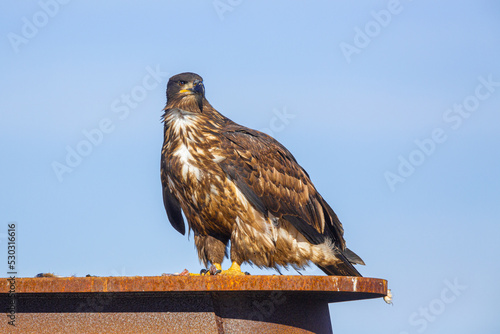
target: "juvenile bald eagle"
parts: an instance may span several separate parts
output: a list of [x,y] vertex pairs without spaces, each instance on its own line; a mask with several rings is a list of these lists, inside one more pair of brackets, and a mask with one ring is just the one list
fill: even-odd
[[161,155],[161,176],[164,203],[169,220],[178,233],[185,234],[185,226],[181,211],[185,214],[190,229],[194,230],[194,239],[199,258],[207,265],[212,263],[219,271],[230,240],[230,257],[232,264],[228,270],[223,270],[221,274],[242,274],[240,266],[243,262],[249,262],[261,267],[287,267],[302,268],[311,261],[329,275],[361,276],[352,264],[364,264],[361,258],[347,248],[343,235],[343,227],[333,210],[316,190],[307,173],[284,146],[268,135],[237,124],[216,111],[206,99],[203,79],[195,73],[181,73],[170,78],[167,87],[167,102],[162,119],[164,123],[164,142]]

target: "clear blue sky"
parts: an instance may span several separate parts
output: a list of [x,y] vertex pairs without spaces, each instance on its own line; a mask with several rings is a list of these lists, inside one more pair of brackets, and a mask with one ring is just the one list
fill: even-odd
[[[0,149],[2,154],[0,185],[0,249],[5,247],[8,221],[18,223],[18,274],[29,277],[45,271],[67,276],[150,275],[200,269],[192,238],[182,237],[169,224],[162,204],[159,165],[163,131],[160,119],[165,102],[165,87],[169,76],[188,70],[204,76],[207,99],[221,112],[238,123],[271,133],[293,153],[344,224],[348,246],[360,255],[368,265],[358,268],[364,276],[386,278],[395,296],[392,308],[379,300],[335,304],[330,307],[335,333],[498,333],[500,197],[500,4],[496,1],[323,1],[126,1],[67,1],[43,0],[39,2],[4,2],[0,5],[1,49]],[[312,266],[306,274],[323,274]],[[243,268],[257,275],[260,271],[248,266]]]

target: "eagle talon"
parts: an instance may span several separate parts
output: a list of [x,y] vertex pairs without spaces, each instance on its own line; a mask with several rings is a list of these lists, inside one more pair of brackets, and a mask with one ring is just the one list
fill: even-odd
[[248,272],[244,272],[245,275],[252,275]]
[[200,275],[207,275],[208,271],[207,269],[201,269],[200,271]]
[[215,275],[221,270],[220,265],[216,264],[212,264],[208,270],[207,275]]
[[245,273],[241,271],[240,265],[236,262],[233,261],[231,266],[229,269],[225,270],[221,270],[221,268],[219,264],[214,265],[216,266],[218,270],[214,273],[217,275],[226,275],[237,276],[246,275],[249,273]]

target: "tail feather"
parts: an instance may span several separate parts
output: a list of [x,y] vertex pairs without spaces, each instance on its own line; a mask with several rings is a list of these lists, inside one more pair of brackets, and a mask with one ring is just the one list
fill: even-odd
[[340,261],[335,264],[324,266],[317,265],[319,268],[328,275],[343,276],[352,276],[363,277],[352,264],[360,264],[364,265],[364,261],[360,257],[350,250],[347,247],[343,253],[336,248],[334,248],[335,255]]
[[348,248],[346,248],[344,252],[345,257],[353,264],[356,264],[365,265],[364,261],[355,253]]
[[337,276],[353,276],[362,277],[362,275],[356,270],[352,264],[343,262],[335,265],[322,266],[318,266],[320,269],[328,275]]

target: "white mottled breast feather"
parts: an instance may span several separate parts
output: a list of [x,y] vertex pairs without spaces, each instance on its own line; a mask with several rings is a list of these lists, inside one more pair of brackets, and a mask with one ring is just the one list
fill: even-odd
[[189,147],[183,144],[178,148],[178,149],[174,151],[173,155],[178,157],[180,162],[182,166],[181,172],[182,176],[185,181],[187,180],[189,174],[193,175],[200,182],[204,172],[195,165],[195,161],[193,156],[190,151]]
[[179,157],[180,161],[184,163],[190,163],[190,161],[194,158],[186,145],[182,144],[173,154],[175,156]]
[[[204,173],[196,166],[196,162],[192,152],[195,148],[183,143],[173,152],[173,156],[178,157],[181,165],[181,174],[185,182],[191,174],[193,176],[200,182]],[[192,137],[192,127],[196,126],[196,114],[180,110],[174,110],[169,116],[167,120],[169,125],[178,136],[181,132],[189,139]]]
[[179,134],[181,129],[186,130],[186,129],[195,125],[196,121],[196,115],[190,112],[184,111],[178,109],[174,111],[168,116],[166,120],[169,126],[173,129],[176,134]]

